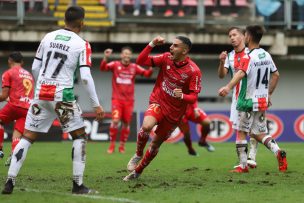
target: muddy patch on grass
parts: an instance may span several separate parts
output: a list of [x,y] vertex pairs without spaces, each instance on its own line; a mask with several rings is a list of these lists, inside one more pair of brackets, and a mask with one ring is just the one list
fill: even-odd
[[115,172],[117,173],[127,173],[129,172],[125,169],[121,170]]
[[147,184],[143,183],[136,183],[135,185],[131,186],[129,186],[129,188],[136,189],[144,188],[147,187]]
[[194,167],[190,168],[188,168],[183,171],[185,172],[191,172],[196,171],[200,168]]
[[248,184],[248,182],[244,180],[239,180],[238,183],[241,184]]

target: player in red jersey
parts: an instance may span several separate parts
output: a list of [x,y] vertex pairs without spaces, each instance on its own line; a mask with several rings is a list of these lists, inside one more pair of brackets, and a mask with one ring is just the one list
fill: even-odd
[[[170,51],[156,56],[148,56],[153,48],[153,47],[164,44],[165,42],[164,38],[158,36],[151,41],[140,54],[137,59],[137,65],[154,66],[161,67],[153,90],[150,96],[149,106],[145,114],[142,126],[137,137],[137,146],[136,153],[130,160],[127,166],[127,168],[131,173],[122,180],[127,181],[138,178],[143,171],[156,156],[161,145],[171,134],[173,130],[177,127],[182,118],[185,113],[188,104],[195,103],[197,99],[197,96],[201,89],[201,73],[198,67],[188,56],[188,52],[190,51],[192,44],[189,38],[182,36],[176,37],[170,47]],[[149,138],[149,133],[155,125],[158,125],[150,145],[143,157],[143,151]]]
[[189,154],[195,156],[197,155],[197,153],[192,146],[192,144],[189,125],[189,121],[196,123],[201,125],[201,136],[199,142],[198,141],[199,146],[204,147],[210,152],[216,151],[215,150],[215,148],[210,144],[206,141],[206,139],[210,131],[210,122],[211,122],[207,115],[203,110],[198,107],[198,102],[193,103],[195,104],[189,104],[186,111],[185,115],[183,117],[182,121],[179,126],[180,129],[184,135],[184,142],[187,147],[188,151]]
[[119,153],[125,153],[125,144],[128,138],[130,130],[130,123],[132,118],[132,114],[134,105],[134,89],[135,79],[136,75],[141,75],[149,78],[152,74],[152,66],[147,70],[134,63],[131,63],[132,51],[131,47],[123,47],[120,54],[121,60],[119,61],[114,61],[107,63],[109,58],[112,53],[112,49],[106,49],[104,52],[104,59],[101,61],[100,68],[101,71],[112,71],[113,75],[112,80],[112,121],[110,127],[110,145],[107,151],[111,155],[115,150],[115,145],[116,139],[118,132],[118,127],[120,122],[122,121],[122,126],[120,140]]
[[[13,152],[14,148],[18,143],[24,131],[25,120],[28,109],[30,105],[30,102],[33,98],[34,91],[33,90],[34,84],[34,80],[31,74],[26,70],[22,68],[23,62],[23,55],[19,52],[14,52],[9,55],[8,60],[8,65],[9,69],[3,73],[2,78],[2,91],[0,95],[0,102],[6,101],[8,100],[7,104],[0,110],[0,157],[2,158],[4,154],[2,150],[3,145],[4,131],[3,125],[6,125],[16,120],[14,128],[12,139],[11,151]],[[7,167],[10,163],[10,155],[5,164]]]

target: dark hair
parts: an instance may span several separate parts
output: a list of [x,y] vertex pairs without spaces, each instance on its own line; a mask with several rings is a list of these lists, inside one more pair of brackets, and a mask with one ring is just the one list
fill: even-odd
[[178,39],[188,46],[189,51],[192,47],[192,43],[190,39],[184,36],[177,36],[176,39]]
[[65,12],[65,22],[69,24],[70,23],[77,22],[75,21],[83,20],[85,16],[85,11],[82,7],[76,6],[72,6],[68,8]]
[[16,63],[22,63],[23,61],[23,57],[21,53],[19,52],[13,52],[8,56],[10,57],[7,57]]
[[243,34],[244,35],[245,34],[245,30],[241,28],[234,26],[232,28],[231,26],[228,30],[228,34],[227,32],[228,35],[232,30],[237,30],[238,32]]
[[264,28],[262,26],[258,25],[250,25],[252,26],[248,26],[246,27],[246,31],[252,38],[252,39],[255,43],[259,43],[264,33]]
[[125,46],[121,48],[121,52],[125,51],[123,50],[128,50],[132,52],[133,52],[132,48],[129,46]]

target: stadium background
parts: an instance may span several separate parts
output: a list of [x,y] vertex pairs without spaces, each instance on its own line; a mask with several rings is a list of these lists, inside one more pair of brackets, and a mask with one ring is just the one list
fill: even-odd
[[[154,0],[154,17],[146,17],[143,8],[140,18],[132,16],[132,1],[126,1],[125,10],[128,14],[121,16],[115,10],[114,1],[110,1],[108,11],[103,6],[104,1],[80,0],[79,5],[83,4],[90,14],[95,14],[94,18],[87,20],[87,28],[80,34],[92,44],[93,60],[92,74],[95,81],[97,93],[105,110],[110,113],[111,105],[111,72],[99,72],[99,64],[105,48],[113,48],[115,53],[112,58],[114,60],[119,59],[120,48],[126,45],[131,46],[134,50],[134,58],[155,35],[162,35],[168,40],[168,44],[152,51],[158,53],[169,50],[170,41],[177,35],[183,34],[190,37],[194,44],[190,55],[203,71],[203,89],[199,96],[199,107],[203,108],[213,118],[210,142],[234,141],[234,137],[227,121],[229,117],[230,98],[222,99],[217,96],[217,90],[229,79],[221,80],[217,78],[218,54],[224,50],[231,51],[226,32],[227,28],[234,25],[244,27],[249,24],[262,24],[266,26],[267,32],[261,43],[263,48],[270,51],[274,56],[274,60],[280,72],[281,76],[278,87],[273,97],[273,106],[270,111],[269,126],[270,132],[273,136],[277,136],[279,141],[300,141],[304,139],[304,114],[302,90],[304,83],[302,78],[304,74],[303,63],[304,57],[303,53],[304,43],[303,30],[298,29],[301,24],[298,20],[298,6],[295,1],[277,1],[282,3],[275,12],[268,17],[259,14],[255,6],[257,1],[239,1],[237,6],[226,5],[227,1],[222,1],[219,8],[222,14],[215,17],[213,13],[215,7],[207,3],[213,1],[189,0],[183,0],[186,17],[180,18],[170,17],[165,19],[163,15],[165,8],[162,0]],[[57,12],[53,12],[53,1],[49,1],[49,10],[46,14],[39,12],[42,7],[42,2],[38,1],[34,12],[28,13],[28,1],[21,2],[0,0],[0,71],[1,75],[7,68],[7,54],[12,51],[21,50],[25,57],[25,68],[30,69],[34,55],[40,41],[45,33],[58,28],[63,23],[60,12],[64,10],[69,1],[62,0]],[[142,116],[148,104],[148,99],[158,72],[156,68],[151,79],[137,78],[135,88],[135,105],[130,140],[136,140],[136,131],[139,127],[142,120]],[[85,114],[88,134],[91,140],[108,141],[108,126],[111,119],[109,114],[102,124],[95,123],[90,114],[91,110],[87,96],[81,84],[77,83],[75,89],[78,100]],[[59,128],[54,126],[47,136],[41,136],[39,140],[58,140],[66,139],[66,135],[62,136]],[[197,127],[193,123],[191,127],[194,141],[198,138]],[[177,130],[172,142],[180,140],[181,136]],[[232,17],[231,12],[237,11],[238,17]],[[6,129],[7,135],[11,134],[11,127]],[[20,5],[24,7],[24,12],[20,11]],[[92,11],[92,7],[97,7],[96,11]],[[97,14],[106,13],[103,17]],[[172,5],[178,3],[173,0]]]

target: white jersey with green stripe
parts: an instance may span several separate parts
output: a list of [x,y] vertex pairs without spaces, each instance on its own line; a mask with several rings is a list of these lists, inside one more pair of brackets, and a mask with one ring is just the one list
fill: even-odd
[[74,83],[76,71],[79,68],[84,66],[91,67],[91,45],[75,33],[66,29],[61,29],[49,33],[43,38],[37,51],[35,59],[41,61],[38,77],[36,83],[35,99],[53,101],[75,101],[74,90]]
[[[249,53],[249,49],[247,47],[242,50],[243,51],[237,52],[234,50],[228,53],[228,55],[225,60],[224,66],[228,71],[230,73],[231,77],[231,79],[234,75],[239,69],[241,58],[245,55]],[[238,113],[236,108],[237,106],[237,101],[239,94],[241,84],[241,80],[233,89],[232,98],[232,100],[230,112],[230,120],[232,123],[233,128],[236,129],[237,127],[238,117]]]
[[278,70],[274,63],[271,56],[268,52],[261,48],[253,49],[246,55],[241,59],[241,64],[240,69],[244,71],[247,75],[242,79],[242,83],[238,100],[237,105],[237,109],[241,111],[263,111],[267,110],[268,106],[269,87],[270,79],[270,74]]

